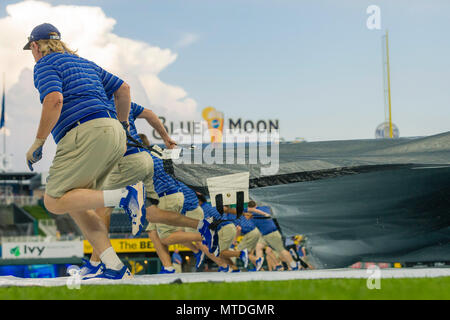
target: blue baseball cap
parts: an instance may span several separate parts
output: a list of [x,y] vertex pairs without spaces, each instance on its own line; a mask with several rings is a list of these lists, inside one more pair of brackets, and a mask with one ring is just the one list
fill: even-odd
[[[48,23],[44,23],[35,27],[32,31],[30,36],[28,38],[28,43],[24,46],[23,50],[30,50],[30,46],[31,42],[40,40],[47,39],[61,40],[61,35],[57,28],[53,26],[54,25]],[[58,35],[50,35],[50,33],[55,33]]]

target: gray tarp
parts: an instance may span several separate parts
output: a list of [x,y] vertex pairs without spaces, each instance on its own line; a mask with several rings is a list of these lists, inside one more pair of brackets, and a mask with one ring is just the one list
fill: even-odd
[[[279,145],[271,151],[279,154],[279,171],[269,176],[261,176],[261,168],[268,165],[250,164],[249,155],[258,147],[249,145],[244,156],[237,157],[244,164],[208,164],[205,160],[200,164],[175,163],[175,177],[198,190],[206,191],[206,178],[246,171],[250,172],[250,194],[252,198],[271,207],[284,235],[304,234],[308,237],[308,247],[315,262],[322,267],[330,268],[347,266],[357,261],[383,261],[387,262],[418,261],[450,261],[450,131],[439,135],[421,138],[407,138],[388,140],[367,140],[333,141]],[[196,148],[190,154],[205,152],[205,148]],[[185,151],[184,158],[189,157],[189,152]]]

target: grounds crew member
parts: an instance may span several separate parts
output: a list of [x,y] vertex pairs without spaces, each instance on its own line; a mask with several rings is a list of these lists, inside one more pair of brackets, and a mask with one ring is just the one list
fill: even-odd
[[266,207],[257,207],[255,201],[249,201],[248,206],[248,212],[252,214],[252,220],[261,233],[262,234],[262,238],[265,242],[269,246],[279,255],[279,258],[289,266],[291,270],[299,270],[299,265],[293,258],[289,252],[285,248],[283,242],[282,237],[277,227],[271,218],[270,212],[270,208]]
[[[26,154],[27,165],[33,171],[33,164],[41,159],[44,143],[51,132],[58,147],[50,169],[44,197],[45,208],[55,214],[69,213],[94,248],[98,252],[105,268],[101,276],[112,279],[130,278],[130,272],[117,256],[111,246],[104,224],[92,209],[119,206],[123,208],[137,228],[145,219],[145,186],[140,182],[133,186],[124,186],[118,190],[101,191],[103,184],[107,176],[123,156],[126,150],[126,131],[130,106],[130,88],[124,81],[90,61],[80,57],[61,41],[61,35],[57,28],[46,22],[33,29],[23,50],[30,50],[36,62],[34,69],[34,83],[39,92],[42,105],[41,117],[35,140]],[[113,97],[116,103],[111,103]]]
[[[107,178],[103,187],[106,190],[119,188],[133,182],[142,180],[146,188],[146,194],[148,206],[146,216],[150,226],[156,223],[161,223],[181,227],[188,227],[195,231],[201,241],[203,236],[206,246],[212,250],[214,231],[208,228],[209,222],[200,217],[194,219],[180,214],[183,206],[183,194],[175,180],[164,171],[162,160],[151,154],[147,146],[143,144],[136,130],[135,123],[137,118],[145,119],[160,134],[168,148],[172,148],[177,145],[169,136],[159,119],[152,111],[132,102],[130,106],[128,138],[128,145],[127,150],[123,157]],[[83,276],[88,277],[96,277],[102,268],[98,253],[95,249],[90,260],[82,268]],[[97,209],[97,214],[101,217],[109,230],[110,216],[112,208]],[[158,152],[163,150],[154,149]]]

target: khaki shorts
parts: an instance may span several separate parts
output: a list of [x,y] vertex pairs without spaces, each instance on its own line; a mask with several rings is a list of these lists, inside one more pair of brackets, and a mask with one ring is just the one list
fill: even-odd
[[[159,203],[157,207],[163,210],[181,213],[183,207],[184,201],[184,195],[181,191],[176,193],[172,194],[159,198]],[[170,234],[174,232],[173,229],[176,231],[177,227],[175,227],[159,223],[149,223],[146,229],[148,231],[157,230],[160,238],[162,239],[167,238]]]
[[[178,231],[191,232],[198,232],[198,230],[196,229],[186,227],[186,228],[181,227],[177,227],[163,224],[156,224],[156,229],[158,230],[158,234],[161,239],[167,238],[169,235],[173,233]],[[191,211],[187,211],[186,214],[187,217],[199,220],[203,220],[204,216],[203,210],[199,205],[197,208]]]
[[285,248],[283,244],[282,236],[278,230],[263,236],[263,238],[266,244],[272,248],[275,252],[279,254],[286,249]]
[[[199,206],[193,210],[189,211],[186,212],[186,216],[193,219],[199,220],[203,220],[204,218],[204,213],[202,208],[200,207],[202,206]],[[184,231],[187,232],[198,232],[198,230],[197,229],[189,228],[184,228]]]
[[182,273],[182,265],[177,263],[173,263],[172,265],[174,268],[176,273]]
[[219,247],[220,251],[229,250],[235,238],[237,231],[236,227],[233,223],[229,223],[220,229],[218,233],[219,241]]
[[259,244],[263,246],[264,248],[268,246],[267,242],[265,241],[262,235],[262,233],[260,237],[258,240],[257,244]]
[[136,183],[143,180],[146,189],[147,199],[160,199],[155,191],[153,181],[154,167],[153,160],[148,152],[139,152],[125,156],[121,159],[108,176],[103,186],[103,190],[112,190],[122,188]]
[[249,252],[253,251],[256,247],[257,244],[259,240],[262,236],[260,232],[256,227],[255,229],[245,234],[239,243],[237,247],[238,250],[240,251],[244,249],[248,249]]
[[54,198],[59,198],[69,191],[75,189],[79,188],[101,190],[106,179],[109,174],[123,156],[126,151],[126,134],[120,122],[117,120],[109,118],[98,118],[83,123],[72,129],[59,141],[53,162],[49,170],[49,174],[45,193]]

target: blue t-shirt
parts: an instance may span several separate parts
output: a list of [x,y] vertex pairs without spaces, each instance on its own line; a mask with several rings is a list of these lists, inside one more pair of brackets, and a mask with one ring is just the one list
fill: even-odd
[[[133,102],[132,102],[130,107],[129,120],[129,126],[128,130],[130,135],[136,140],[141,143],[143,143],[138,134],[135,124],[135,122],[138,116],[144,111],[143,107]],[[127,144],[127,150],[124,156],[135,153],[145,151],[145,149],[137,148],[139,147],[129,146]],[[129,144],[135,144],[131,141],[128,141]]]
[[238,219],[235,219],[234,222],[236,226],[240,226],[241,228],[241,234],[244,235],[252,231],[256,228],[255,224],[254,224],[252,219],[246,219],[244,215],[240,215],[242,216]]
[[222,222],[218,225],[217,231],[219,230],[226,225],[227,225],[234,222],[230,219],[229,219],[228,215],[224,213],[223,216],[219,213],[215,207],[214,207],[209,203],[203,203],[201,206],[204,212],[204,218],[206,219],[211,217],[215,220],[227,220]]
[[55,142],[58,143],[73,126],[78,121],[89,115],[99,112],[106,111],[116,117],[116,110],[114,104],[110,101],[114,93],[123,83],[123,80],[112,74],[104,70],[94,63],[78,56],[66,53],[51,53],[41,58],[34,66],[34,84],[40,94],[40,100],[42,104],[45,97],[52,92],[60,92],[63,96],[63,104],[60,116],[52,132]]
[[195,210],[199,205],[198,197],[197,196],[195,192],[183,183],[181,181],[177,181],[183,193],[184,197],[184,202],[182,210],[182,214],[184,214],[189,211]]
[[153,181],[156,194],[157,192],[159,196],[163,196],[163,193],[181,192],[181,188],[176,180],[164,170],[163,160],[153,155],[149,152],[152,156],[154,167]]
[[[255,213],[252,212],[253,218],[252,216],[252,221],[259,230],[263,236],[271,233],[278,230],[277,227],[272,219],[258,219],[260,218],[264,218],[264,216],[259,214]],[[271,214],[271,212],[270,207],[264,206],[260,207],[256,207],[256,209],[258,209],[266,213]]]
[[302,246],[298,246],[297,251],[297,253],[299,257],[303,257],[304,255],[303,248]]
[[180,254],[175,252],[173,252],[172,257],[172,263],[175,263],[182,264],[182,258]]

